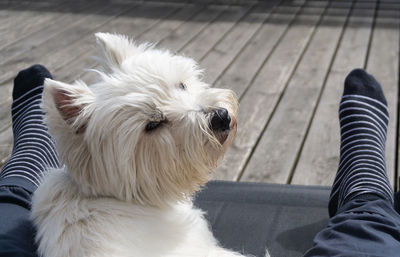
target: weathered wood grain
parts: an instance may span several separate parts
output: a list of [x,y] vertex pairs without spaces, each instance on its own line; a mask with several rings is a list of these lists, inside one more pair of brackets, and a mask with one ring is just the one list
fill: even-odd
[[292,169],[294,165],[304,137],[307,131],[308,126],[311,121],[314,108],[316,105],[328,70],[342,31],[346,16],[350,9],[351,2],[345,3],[333,3],[328,10],[311,41],[301,61],[287,87],[282,98],[254,152],[243,174],[242,180],[276,183],[287,183],[291,176]]
[[229,167],[230,176],[234,179],[239,179],[251,153],[267,123],[269,118],[281,96],[287,83],[312,35],[315,26],[324,10],[324,7],[314,7],[306,6],[298,17],[294,20],[286,34],[282,39],[280,43],[259,72],[250,87],[242,97],[240,103],[237,138],[232,148],[227,152],[230,162],[225,164]]
[[[111,21],[101,28],[102,31],[107,32],[128,35],[137,37],[143,33],[150,30],[154,26],[172,13],[177,10],[177,5],[165,4],[144,4],[146,5],[141,5],[137,8],[133,9],[128,15],[121,16]],[[94,36],[90,35],[92,39],[88,38],[88,44],[85,44],[86,50],[79,58],[77,58],[66,64],[59,69],[55,71],[55,74],[58,79],[62,81],[71,82],[79,78],[84,70],[92,68],[98,63],[93,57],[98,55],[98,51],[95,44]]]
[[[0,70],[5,70],[0,76],[0,83],[7,81],[15,75],[15,71],[17,71],[27,67],[35,63],[35,61],[39,60],[44,63],[49,70],[53,70],[57,68],[54,61],[46,63],[47,59],[52,59],[54,52],[59,52],[60,50],[70,46],[70,45],[79,41],[84,37],[97,31],[98,28],[105,23],[111,20],[111,18],[126,10],[126,6],[110,5],[105,5],[100,8],[92,12],[90,16],[84,15],[80,17],[75,17],[74,19],[79,20],[75,25],[68,27],[64,30],[58,33],[54,33],[52,37],[38,45],[31,51],[27,50],[21,53],[10,61],[0,64]],[[63,58],[55,60],[59,67],[68,58]],[[71,51],[69,55],[71,57],[77,56],[75,52]],[[22,41],[30,41],[30,38],[27,38]],[[107,16],[103,15],[107,12]],[[21,44],[25,44],[25,42],[21,42]],[[6,49],[2,51],[7,51]]]
[[260,28],[265,20],[269,17],[270,13],[278,2],[279,1],[270,1],[267,3],[259,4],[253,7],[251,11],[240,21],[237,24],[218,44],[209,51],[207,55],[201,59],[200,64],[202,68],[205,68],[205,80],[210,83],[214,83],[215,81],[235,58],[240,50],[245,46],[252,37]]
[[203,30],[222,13],[222,11],[228,7],[224,6],[220,6],[208,5],[205,9],[177,29],[173,31],[165,38],[159,41],[158,46],[164,48],[177,52],[181,49],[191,41]]
[[244,6],[230,6],[215,20],[208,26],[197,35],[193,41],[187,45],[183,47],[184,48],[179,50],[186,55],[198,61],[209,52],[211,48],[228,32],[235,26],[236,22],[248,12],[251,6],[246,5]]
[[[63,16],[58,11],[63,10],[77,11],[79,7],[82,8],[88,4],[83,5],[69,4],[65,2],[60,4],[54,3],[44,4],[38,3],[26,2],[21,4],[19,8],[11,11],[7,9],[7,13],[11,15],[6,20],[2,20],[0,27],[0,48],[2,48],[26,37],[46,27],[55,22]],[[39,11],[41,15],[38,15]]]
[[44,9],[45,12],[47,10],[48,5],[43,6],[40,4],[41,5],[36,5],[32,2],[12,1],[14,2],[0,2],[0,17],[1,21],[0,26],[0,33],[2,33],[7,32],[10,28],[10,24],[16,25],[22,23],[27,18],[24,16],[26,9],[34,9],[39,6]]
[[298,184],[309,185],[313,184],[326,185],[332,185],[335,176],[339,159],[339,151],[340,141],[338,115],[338,107],[343,89],[343,83],[346,76],[351,70],[357,67],[363,67],[367,53],[369,40],[375,9],[375,2],[357,2],[351,16],[332,67],[319,105],[309,131],[296,168],[293,177],[292,184]]
[[214,84],[216,87],[232,89],[240,97],[249,85],[252,79],[265,61],[280,41],[280,39],[285,32],[288,26],[292,22],[297,12],[301,9],[297,6],[283,3],[274,10],[273,10],[271,15],[258,32],[252,38],[230,66],[226,70],[218,79]]
[[[191,18],[203,10],[204,10],[204,6],[194,5],[183,5],[178,11],[168,18],[158,23],[153,27],[149,30],[143,33],[136,36],[135,39],[138,43],[144,42],[148,42],[155,43],[159,42],[171,35],[176,30],[180,28]],[[98,78],[96,73],[92,72],[85,72],[81,77],[82,80],[89,84],[95,82]],[[96,65],[93,69],[98,69],[100,65]]]
[[74,11],[70,13],[61,14],[60,17],[42,28],[38,31],[36,33],[30,34],[26,37],[20,38],[19,40],[12,43],[2,48],[0,52],[0,63],[4,63],[9,60],[18,56],[22,53],[33,49],[37,46],[46,41],[56,34],[73,25],[79,22],[88,16],[84,14],[79,14],[87,8],[92,9],[100,9],[99,5],[89,5],[88,7],[86,3],[85,4],[71,5],[75,7]]
[[172,34],[187,21],[196,16],[207,8],[203,5],[183,5],[179,11],[172,16],[162,22],[158,24],[150,30],[146,32],[139,36],[138,41],[146,41],[154,43],[157,43],[166,38]]
[[[11,102],[9,103],[1,103],[0,107],[1,111],[8,114],[9,115],[7,115],[1,119],[0,125],[1,130],[0,135],[0,167],[2,162],[2,161],[6,160],[11,153],[12,149],[13,142],[13,138],[11,126]],[[12,87],[8,87],[4,89],[1,89],[1,94],[10,95],[11,95],[12,91]]]
[[[227,30],[236,23],[239,18],[247,11],[249,7],[245,6],[246,7],[239,7],[231,9],[229,8],[224,11],[214,22],[209,24],[205,29],[199,30],[199,34],[193,36],[194,40],[183,46],[182,45],[179,40],[169,41],[170,50],[175,51],[183,51],[196,52],[199,54],[199,58],[202,58],[214,45],[214,41],[223,35],[225,32]],[[192,30],[193,23],[187,22],[177,29],[184,30],[188,30],[183,27],[188,28]],[[173,29],[171,32],[174,36],[175,39],[182,39],[188,36],[180,33],[177,35]],[[160,40],[161,41],[159,45],[160,47],[164,47],[163,43],[170,38],[171,34]],[[143,39],[143,40],[147,40],[145,34],[138,36],[139,41]],[[158,28],[155,27],[148,31],[153,31],[153,35],[158,32],[155,32],[162,28]],[[214,33],[207,33],[211,31]]]
[[[283,38],[282,38],[287,32],[288,27],[301,9],[299,6],[284,5],[277,8],[263,27],[253,38],[248,45],[237,58],[235,62],[231,65],[219,80],[215,83],[215,87],[230,88],[241,98],[246,90],[250,85],[263,66],[265,61],[268,60],[271,55]],[[236,140],[228,150],[224,158],[215,175],[215,179],[231,180],[235,180],[245,165],[246,156],[242,156],[246,149],[242,147],[242,142],[238,142],[239,134]],[[238,126],[239,132],[242,128],[242,123],[239,115],[239,122]],[[243,108],[241,105],[239,111]],[[244,115],[247,116],[246,112]]]
[[[93,67],[94,60],[91,56],[95,55],[96,51],[94,45],[94,38],[92,34],[94,30],[83,38],[86,39],[76,42],[58,50],[58,51],[49,53],[41,57],[40,58],[47,67],[49,67],[57,79],[65,81],[71,81],[77,79],[84,69]],[[103,19],[101,16],[97,17],[93,15],[88,18],[98,22],[105,18],[105,26],[93,27],[93,29],[103,29],[110,32],[123,31],[119,33],[128,34],[127,31],[136,32],[139,34],[148,29],[177,8],[176,5],[154,4],[146,4],[126,14],[125,16],[110,20],[105,15]],[[12,78],[13,74],[13,69],[9,69],[10,73],[6,78],[6,74],[0,74],[1,79],[4,75],[5,80]],[[7,101],[10,105],[10,98],[8,95],[5,99],[1,98],[1,103],[5,103]],[[3,87],[10,87],[12,83],[8,83]],[[150,17],[156,17],[153,19],[147,18],[146,15]],[[79,27],[74,29],[79,33]],[[132,17],[138,17],[133,20]],[[110,12],[109,8],[105,8]]]

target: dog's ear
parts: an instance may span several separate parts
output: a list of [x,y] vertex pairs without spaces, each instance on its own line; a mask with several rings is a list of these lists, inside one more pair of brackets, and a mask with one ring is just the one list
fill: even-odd
[[119,67],[125,59],[133,55],[135,51],[135,46],[126,36],[122,35],[106,33],[99,33],[101,32],[95,34],[97,41],[101,48],[105,56],[107,63],[109,67],[115,66]]
[[85,131],[91,112],[91,106],[93,105],[95,97],[91,90],[87,86],[87,85],[80,81],[78,81],[73,84],[69,84],[49,79],[45,79],[44,85],[46,97],[50,97],[54,104],[54,105],[62,118],[77,134],[82,133]]

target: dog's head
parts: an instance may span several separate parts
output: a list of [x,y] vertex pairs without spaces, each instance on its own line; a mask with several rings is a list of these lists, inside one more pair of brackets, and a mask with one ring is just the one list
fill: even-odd
[[79,81],[71,85],[49,79],[45,80],[44,105],[47,114],[46,118],[50,131],[55,137],[60,156],[74,180],[80,185],[82,193],[99,196],[111,196],[120,199],[145,204],[158,206],[177,201],[189,196],[208,180],[218,161],[234,138],[236,131],[237,100],[231,90],[212,88],[201,80],[201,71],[194,60],[186,57],[172,54],[168,51],[156,49],[147,44],[137,45],[123,36],[97,32],[96,36],[104,54],[104,71],[96,71],[99,76],[99,82],[89,86]]

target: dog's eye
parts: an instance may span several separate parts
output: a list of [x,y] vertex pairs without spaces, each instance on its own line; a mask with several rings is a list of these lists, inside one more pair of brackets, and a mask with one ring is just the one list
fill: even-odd
[[179,86],[180,89],[185,90],[186,90],[186,85],[184,83],[180,83]]
[[162,123],[162,121],[150,121],[146,126],[145,128],[146,132],[152,131],[153,130],[159,127]]

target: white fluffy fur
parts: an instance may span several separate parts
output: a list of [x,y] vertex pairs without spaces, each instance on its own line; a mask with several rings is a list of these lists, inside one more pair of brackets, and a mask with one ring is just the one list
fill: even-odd
[[[32,215],[36,228],[40,255],[47,257],[62,257],[133,256],[137,257],[180,256],[242,256],[236,253],[220,248],[211,233],[201,211],[192,206],[191,197],[208,180],[219,159],[232,141],[236,131],[237,102],[232,91],[212,88],[201,81],[201,71],[192,59],[172,54],[168,51],[156,49],[147,44],[137,45],[123,36],[97,32],[96,36],[104,54],[104,71],[96,71],[99,75],[99,82],[89,86],[82,82],[77,82],[71,85],[47,79],[45,83],[43,106],[46,112],[46,121],[52,134],[56,139],[59,155],[65,165],[63,169],[51,170],[35,194],[33,200]],[[220,106],[226,108],[232,118],[229,132],[212,132],[209,127],[211,112]],[[151,131],[144,130],[148,123],[162,121],[159,127]],[[181,83],[187,87],[182,89]]]

